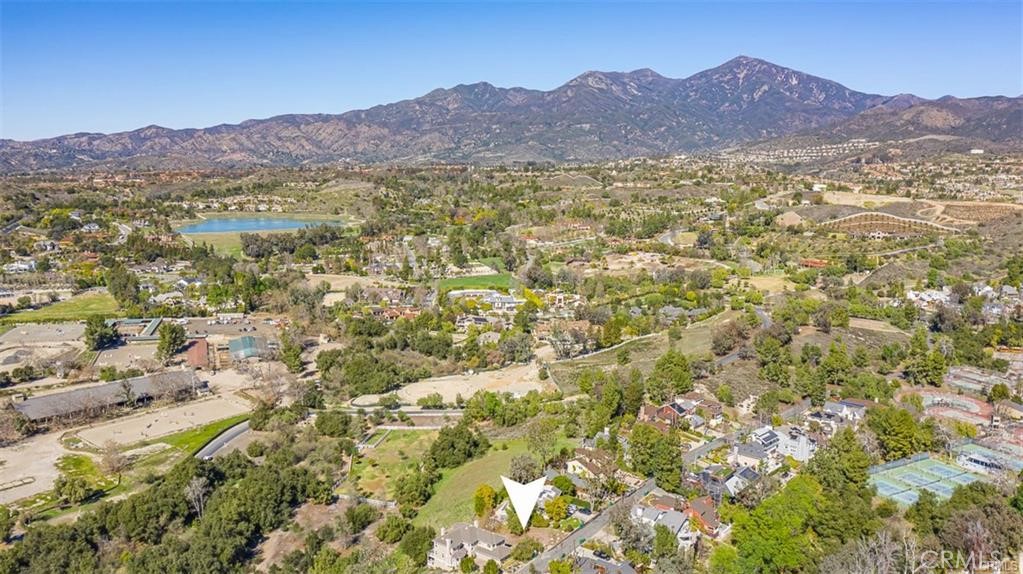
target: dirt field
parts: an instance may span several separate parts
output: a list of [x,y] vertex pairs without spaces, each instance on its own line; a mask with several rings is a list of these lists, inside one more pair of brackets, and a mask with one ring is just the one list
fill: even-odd
[[131,367],[141,368],[145,365],[156,364],[156,344],[126,344],[104,350],[100,352],[95,363],[96,369],[108,366],[114,366],[120,369],[133,368]]
[[365,287],[379,286],[384,287],[402,286],[400,282],[377,276],[365,276],[341,274],[307,274],[307,281],[311,286],[315,286],[322,282],[326,281],[330,286],[330,291],[344,291],[349,287],[356,284]]
[[[458,394],[467,399],[480,390],[486,390],[500,392],[510,392],[517,395],[523,395],[532,390],[542,391],[546,386],[539,379],[539,368],[534,362],[527,365],[514,365],[500,370],[479,372],[472,375],[454,375],[424,379],[400,389],[397,393],[402,401],[409,404],[415,404],[418,399],[433,393],[440,393],[446,402],[454,402]],[[373,406],[379,399],[379,395],[365,395],[352,401],[355,406]]]
[[823,199],[827,204],[838,205],[844,205],[860,207],[866,207],[871,206],[875,207],[882,206],[887,204],[912,201],[912,199],[903,197],[847,192],[836,192],[823,192]]
[[[7,504],[52,489],[59,472],[55,464],[60,457],[70,453],[61,446],[60,439],[60,431],[31,437],[17,444],[0,449],[0,504]],[[27,481],[24,485],[8,487],[17,481]]]
[[80,438],[94,446],[99,447],[110,441],[123,445],[129,445],[174,433],[247,412],[251,409],[251,405],[242,399],[231,395],[223,395],[178,406],[134,415],[81,430],[77,434]]
[[784,277],[785,276],[753,276],[748,279],[749,283],[756,289],[767,292],[769,294],[776,294],[794,290],[795,284]]
[[7,345],[19,345],[43,343],[49,344],[78,342],[83,339],[85,327],[84,323],[67,322],[67,323],[21,324],[0,336],[0,344]]

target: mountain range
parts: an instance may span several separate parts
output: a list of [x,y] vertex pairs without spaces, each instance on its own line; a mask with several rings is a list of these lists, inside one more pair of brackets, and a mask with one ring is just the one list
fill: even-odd
[[464,162],[487,164],[527,161],[583,162],[641,156],[699,152],[743,145],[786,136],[815,141],[860,137],[882,140],[936,135],[1016,145],[1023,141],[1023,97],[946,98],[927,100],[909,95],[885,96],[854,91],[838,83],[742,55],[719,66],[682,79],[667,78],[647,68],[629,72],[587,72],[550,91],[497,87],[485,82],[438,89],[417,98],[340,114],[295,114],[198,129],[172,129],[154,126],[114,134],[80,133],[27,142],[0,139],[0,172],[15,172],[83,168],[150,168],[157,169],[326,164],[342,161],[407,163]]

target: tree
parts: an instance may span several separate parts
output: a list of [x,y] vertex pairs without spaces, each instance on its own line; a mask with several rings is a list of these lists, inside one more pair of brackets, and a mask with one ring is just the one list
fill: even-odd
[[553,522],[559,522],[568,517],[568,499],[564,496],[558,496],[547,501],[544,506],[544,509],[549,519]]
[[1003,383],[998,383],[992,386],[988,394],[988,401],[992,403],[996,403],[1003,400],[1007,400],[1011,398],[1011,392],[1008,386]]
[[339,411],[324,411],[316,414],[316,419],[314,424],[317,431],[326,436],[337,438],[347,436],[351,428],[352,418],[350,414]]
[[465,420],[456,425],[447,427],[440,430],[438,436],[432,444],[429,451],[429,456],[437,468],[453,468],[461,465],[471,459],[481,455],[489,449],[490,444],[483,435],[473,430]]
[[656,478],[658,486],[669,491],[678,492],[681,487],[681,458],[677,442],[650,425],[641,423],[635,425],[630,436],[630,446],[633,468],[642,475]]
[[7,506],[0,505],[0,541],[6,541],[9,537],[15,523],[15,517]]
[[58,498],[67,503],[76,504],[83,502],[92,495],[93,490],[84,478],[80,477],[72,477],[62,474],[56,480],[54,484],[54,491]]
[[915,385],[920,385],[941,386],[947,371],[947,366],[945,358],[940,351],[935,349],[925,354],[917,355],[910,362],[905,369],[905,373],[908,379]]
[[389,514],[376,530],[376,535],[378,539],[385,543],[392,544],[400,541],[407,531],[411,528],[411,524],[399,516],[394,514]]
[[514,560],[521,562],[525,562],[531,559],[544,549],[543,545],[532,538],[526,537],[521,540],[512,550],[509,556]]
[[196,515],[202,518],[206,503],[206,498],[210,490],[210,486],[208,480],[205,476],[195,476],[189,481],[184,490],[185,496]]
[[280,351],[282,361],[291,373],[298,373],[302,372],[304,366],[301,356],[302,350],[302,346],[297,343],[291,336],[282,336]]
[[492,558],[485,563],[483,570],[483,574],[500,574],[501,570],[497,562],[495,562]]
[[775,496],[771,496],[749,513],[741,513],[734,519],[733,538],[739,557],[740,572],[779,573],[807,571],[815,562],[818,552],[813,534],[809,526],[822,499],[821,487],[813,478],[801,475],[793,479]]
[[367,527],[378,519],[380,514],[378,510],[368,503],[361,503],[347,508],[344,515],[345,522],[351,534],[358,534],[365,530]]
[[678,549],[678,540],[674,534],[665,526],[661,524],[656,524],[654,528],[654,535],[652,552],[654,557],[658,559],[667,557],[675,554]]
[[478,566],[475,560],[472,555],[465,555],[461,560],[459,564],[459,570],[464,574],[470,574],[478,570]]
[[568,496],[576,496],[576,488],[574,483],[566,476],[562,475],[558,475],[551,480],[551,484],[558,489],[564,494]]
[[684,353],[670,348],[666,353],[659,357],[650,376],[649,386],[659,383],[665,386],[672,394],[681,394],[693,390],[693,377],[690,364]]
[[541,473],[540,468],[534,458],[528,454],[516,455],[510,462],[508,478],[523,484],[530,482],[538,478]]
[[399,547],[400,551],[410,558],[416,566],[423,567],[426,565],[428,553],[432,547],[433,540],[436,535],[436,531],[430,527],[416,527],[406,533],[402,539]]
[[84,335],[87,346],[89,350],[96,351],[101,350],[110,346],[117,342],[119,336],[113,325],[108,325],[102,317],[94,314],[87,319]]
[[116,474],[119,480],[122,472],[127,468],[129,461],[121,452],[117,444],[112,441],[107,441],[103,447],[100,463],[101,468],[109,474]]
[[570,561],[566,560],[554,560],[548,563],[548,570],[550,574],[572,574],[572,565]]
[[526,431],[527,448],[533,453],[539,457],[540,466],[544,468],[551,459],[556,451],[557,443],[557,438],[556,434],[559,427],[558,421],[552,417],[542,417],[533,419],[527,426]]
[[889,406],[872,409],[868,411],[867,422],[868,427],[875,433],[882,450],[883,458],[890,461],[909,456],[927,449],[930,445],[932,438],[925,427],[918,425],[911,414],[904,409]]
[[476,516],[481,517],[488,515],[494,508],[497,495],[496,491],[488,484],[481,484],[476,490],[474,496],[474,509]]
[[156,354],[158,359],[165,362],[182,348],[186,342],[186,333],[184,327],[175,323],[163,322],[159,329],[159,340]]

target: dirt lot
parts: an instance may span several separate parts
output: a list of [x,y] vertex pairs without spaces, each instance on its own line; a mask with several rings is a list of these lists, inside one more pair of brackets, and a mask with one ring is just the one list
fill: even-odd
[[77,432],[78,437],[98,448],[110,441],[123,445],[129,445],[174,433],[247,412],[251,409],[251,405],[243,399],[229,395],[225,395],[188,403],[179,406],[133,415],[113,421],[89,427]]
[[114,366],[120,369],[133,368],[139,368],[156,363],[156,344],[125,344],[100,351],[95,364],[96,369],[108,366]]
[[0,344],[7,345],[18,345],[46,343],[46,344],[78,342],[84,337],[85,323],[71,323],[55,323],[21,324],[0,336]]
[[325,281],[330,285],[330,291],[334,292],[339,291],[344,291],[349,287],[356,284],[365,287],[377,286],[386,287],[401,286],[401,283],[379,276],[365,276],[341,274],[307,274],[307,281],[311,286],[315,286]]
[[[525,365],[514,365],[500,370],[479,372],[471,375],[454,375],[424,379],[400,389],[397,393],[402,401],[409,404],[415,404],[418,399],[433,393],[440,393],[446,402],[454,402],[458,394],[467,399],[480,390],[503,392],[510,392],[517,395],[523,395],[532,390],[542,391],[546,386],[539,379],[539,369],[536,363]],[[352,401],[354,406],[367,406],[375,404],[379,399],[379,395],[365,395]]]
[[[0,504],[9,504],[17,500],[52,489],[54,482],[59,474],[55,464],[60,457],[69,453],[61,446],[60,439],[61,433],[59,431],[31,437],[17,444],[0,449]],[[5,488],[16,481],[25,481],[29,481],[21,486]]]

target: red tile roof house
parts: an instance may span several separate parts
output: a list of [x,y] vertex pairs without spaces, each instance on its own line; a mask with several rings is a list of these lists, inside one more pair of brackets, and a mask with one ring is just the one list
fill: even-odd
[[730,526],[722,525],[719,518],[715,504],[710,496],[705,496],[691,500],[689,506],[685,511],[693,522],[707,535],[716,538],[725,534],[730,530]]

